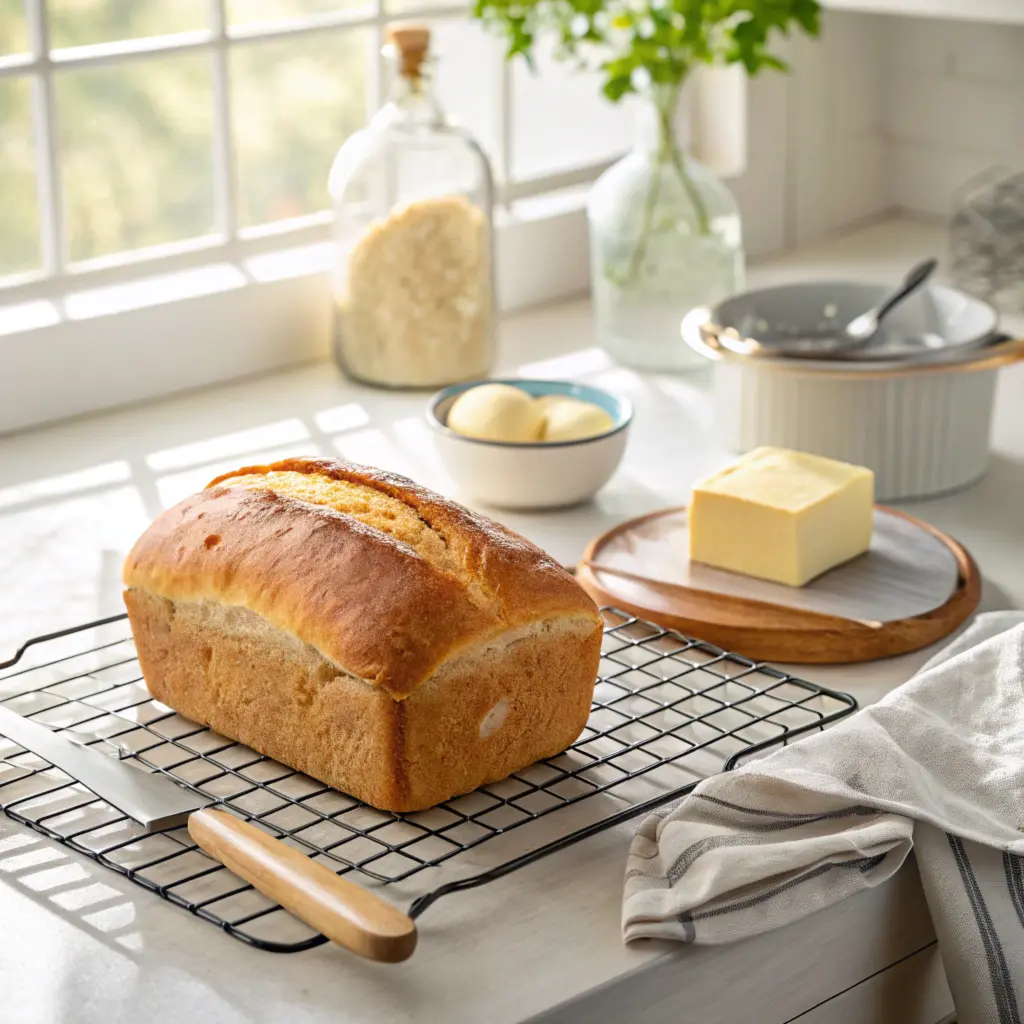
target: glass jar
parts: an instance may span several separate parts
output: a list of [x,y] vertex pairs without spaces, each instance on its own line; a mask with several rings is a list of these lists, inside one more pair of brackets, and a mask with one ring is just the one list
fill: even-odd
[[394,26],[389,32],[388,54],[394,70],[392,97],[366,128],[352,136],[338,152],[328,181],[333,206],[336,255],[334,276],[335,356],[345,374],[364,383],[393,388],[437,387],[488,375],[493,359],[492,175],[483,150],[467,133],[447,123],[430,89],[429,30],[412,26]]
[[598,341],[619,363],[648,370],[684,370],[706,365],[680,338],[681,319],[693,308],[710,305],[743,288],[744,262],[739,209],[730,191],[716,176],[684,152],[677,137],[674,117],[679,95],[678,88],[654,92],[640,108],[635,148],[596,180],[588,201],[591,253],[591,280]]
[[972,295],[992,303],[1004,314],[1024,314],[1024,174],[997,166],[988,169],[971,179],[954,194],[954,213],[950,226],[950,277],[953,284]]

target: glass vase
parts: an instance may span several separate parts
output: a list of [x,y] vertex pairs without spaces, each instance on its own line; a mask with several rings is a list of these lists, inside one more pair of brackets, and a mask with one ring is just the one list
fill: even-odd
[[680,90],[676,87],[652,93],[639,112],[635,147],[597,180],[587,202],[590,231],[592,296],[599,342],[619,364],[650,370],[687,370],[707,364],[681,340],[680,325],[685,314],[695,307],[710,305],[743,288],[744,264],[740,215],[734,196],[716,176],[684,152],[676,132],[675,116]]

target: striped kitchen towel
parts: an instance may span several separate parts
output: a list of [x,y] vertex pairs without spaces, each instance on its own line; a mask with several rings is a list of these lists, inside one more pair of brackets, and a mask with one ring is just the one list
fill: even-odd
[[635,837],[627,864],[623,919],[625,939],[656,938],[711,944],[728,942],[778,928],[892,877],[914,847],[960,1023],[1022,1024],[1024,1012],[1024,613],[985,614],[905,685],[826,732],[816,734],[736,771],[705,780],[677,806],[645,820]]

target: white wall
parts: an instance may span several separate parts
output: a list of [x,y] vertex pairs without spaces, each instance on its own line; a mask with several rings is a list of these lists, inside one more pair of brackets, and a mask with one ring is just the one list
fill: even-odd
[[743,208],[749,253],[755,258],[813,241],[894,209],[927,216],[949,216],[955,191],[974,175],[1000,163],[1024,171],[1024,26],[958,22],[915,17],[827,12],[820,40],[795,39],[786,52],[795,69],[790,76],[767,74],[750,83],[748,105],[749,159],[746,174],[730,182]]
[[887,192],[887,166],[882,114],[884,17],[830,12],[824,16],[820,40],[798,39],[794,61],[791,106],[794,129],[791,184],[792,214],[789,244],[808,244],[824,235],[883,212],[889,204]]
[[896,206],[917,213],[945,215],[950,212],[953,192],[975,174],[995,164],[1006,164],[1024,171],[1024,26],[982,24],[911,18],[893,18],[888,21],[884,50],[885,76],[884,124],[890,153],[890,198]]
[[789,130],[788,105],[788,82],[781,74],[765,74],[747,85],[747,169],[740,177],[728,179],[728,184],[736,196],[742,212],[745,249],[748,255],[756,258],[778,252],[786,246],[788,153],[786,142]]
[[766,72],[748,84],[748,168],[741,178],[729,180],[743,211],[747,253],[755,258],[811,242],[842,228],[882,213],[891,206],[883,112],[884,35],[888,19],[873,15],[830,12],[823,17],[823,35],[818,41],[799,37],[777,48],[794,69],[789,75]]

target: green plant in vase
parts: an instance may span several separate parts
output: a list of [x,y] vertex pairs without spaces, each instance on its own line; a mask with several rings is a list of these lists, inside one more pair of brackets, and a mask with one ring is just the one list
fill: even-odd
[[632,95],[639,100],[635,148],[601,176],[587,201],[591,243],[591,281],[599,341],[622,363],[653,369],[683,369],[696,363],[679,336],[680,319],[689,309],[712,303],[742,287],[744,268],[740,214],[731,193],[717,177],[684,150],[677,133],[677,114],[687,77],[702,65],[739,65],[751,76],[764,69],[787,70],[785,62],[770,49],[774,41],[796,29],[817,36],[821,9],[817,0],[475,0],[474,14],[506,37],[508,58],[520,57],[533,66],[538,45],[553,46],[555,56],[602,75],[604,96],[615,104]]

